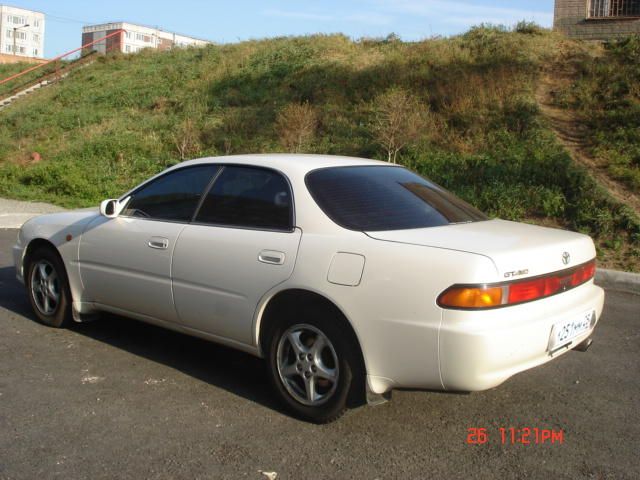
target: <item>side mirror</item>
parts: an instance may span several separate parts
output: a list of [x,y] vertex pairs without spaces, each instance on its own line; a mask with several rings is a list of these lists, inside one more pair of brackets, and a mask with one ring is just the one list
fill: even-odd
[[130,197],[128,197],[120,201],[116,199],[111,199],[105,200],[101,202],[100,209],[100,214],[108,218],[114,218],[118,217],[128,202]]

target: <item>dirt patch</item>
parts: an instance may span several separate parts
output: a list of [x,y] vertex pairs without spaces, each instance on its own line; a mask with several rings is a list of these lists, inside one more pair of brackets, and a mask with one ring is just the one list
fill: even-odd
[[576,75],[576,71],[569,60],[564,54],[560,54],[558,59],[544,73],[536,91],[536,99],[543,115],[547,120],[559,141],[571,156],[574,161],[586,168],[599,184],[607,190],[611,196],[619,202],[630,207],[640,218],[640,196],[624,184],[611,177],[606,168],[600,165],[591,153],[591,144],[588,137],[588,129],[580,120],[574,111],[558,107],[554,100],[561,90],[572,82]]

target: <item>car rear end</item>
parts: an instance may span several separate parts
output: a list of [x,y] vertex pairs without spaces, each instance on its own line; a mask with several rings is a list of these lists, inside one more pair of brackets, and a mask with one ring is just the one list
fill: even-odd
[[[594,262],[589,262],[575,269],[564,270],[539,279],[503,284],[496,288],[507,289],[518,293],[505,294],[517,300],[514,304],[495,307],[462,308],[442,306],[444,310],[439,338],[440,368],[443,385],[447,390],[474,391],[495,387],[517,373],[545,363],[577,347],[591,336],[601,315],[604,301],[604,291],[593,283]],[[530,300],[518,301],[518,295],[531,298],[544,293],[545,288],[550,289],[549,284],[562,284],[561,290],[549,295]]]
[[399,232],[377,232],[370,234],[380,239],[399,241],[402,237],[407,243],[472,252],[491,259],[496,271],[481,281],[467,282],[468,272],[462,267],[456,274],[457,280],[439,293],[436,302],[443,312],[438,341],[441,380],[445,390],[476,391],[495,387],[517,373],[547,362],[575,348],[590,337],[601,315],[604,301],[604,291],[594,284],[596,250],[592,240],[587,236],[578,233],[498,220],[492,220],[438,228]]
[[[440,314],[436,346],[441,386],[448,391],[477,391],[495,387],[513,375],[551,360],[575,348],[591,336],[601,315],[604,302],[604,291],[594,284],[596,250],[590,237],[579,233],[501,220],[492,220],[436,185],[404,169],[385,167],[335,168],[311,173],[306,181],[316,202],[334,222],[350,230],[362,231],[372,239],[416,251],[415,247],[424,247],[424,254],[416,255],[414,265],[422,279],[414,282],[412,276],[395,273],[400,295],[406,295],[407,287],[420,285],[421,299],[432,304],[408,309],[410,314],[429,312],[424,318],[416,318],[409,322],[414,328],[413,338],[422,338],[424,346],[434,335],[434,313]],[[405,372],[396,370],[386,375],[398,386],[433,385],[432,378],[406,378]],[[469,254],[483,258],[492,268],[483,268],[479,275],[476,262],[469,262]],[[446,250],[450,261],[445,265],[434,258],[443,258]],[[401,349],[402,345],[388,347],[391,352]]]

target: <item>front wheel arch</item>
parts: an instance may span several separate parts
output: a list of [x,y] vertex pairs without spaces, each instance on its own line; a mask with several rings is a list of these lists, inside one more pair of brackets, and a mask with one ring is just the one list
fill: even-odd
[[[25,286],[27,289],[30,303],[38,320],[42,323],[48,326],[58,328],[66,327],[70,325],[72,317],[72,297],[67,270],[63,259],[57,248],[48,240],[37,239],[30,242],[26,249],[23,262]],[[57,273],[59,280],[59,290],[60,299],[53,312],[50,313],[38,311],[37,302],[32,291],[32,265],[39,259],[44,259]]]
[[40,238],[37,238],[30,241],[26,248],[22,263],[22,270],[25,276],[33,253],[42,248],[47,248],[54,252],[59,258],[64,266],[64,262],[57,248],[53,243],[48,240]]

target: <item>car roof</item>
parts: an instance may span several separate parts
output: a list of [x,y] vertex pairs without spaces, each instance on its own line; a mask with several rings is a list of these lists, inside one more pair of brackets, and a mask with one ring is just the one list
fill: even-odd
[[392,166],[388,162],[343,156],[299,154],[251,154],[249,155],[236,155],[216,157],[210,157],[182,162],[172,168],[179,168],[198,164],[215,163],[260,166],[275,169],[289,175],[299,175],[303,176],[313,170],[329,167],[358,166]]

